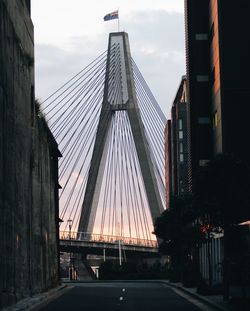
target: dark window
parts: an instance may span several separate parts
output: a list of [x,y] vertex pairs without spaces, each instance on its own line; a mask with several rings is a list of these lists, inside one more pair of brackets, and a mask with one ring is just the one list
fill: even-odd
[[183,144],[184,143],[180,142],[179,149],[180,153],[183,153]]
[[179,119],[179,130],[182,130],[183,128],[183,124],[182,119]]

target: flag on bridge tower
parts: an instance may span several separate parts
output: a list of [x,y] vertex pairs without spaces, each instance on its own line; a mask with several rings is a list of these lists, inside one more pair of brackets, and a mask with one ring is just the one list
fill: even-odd
[[119,15],[118,10],[115,11],[110,13],[106,15],[105,15],[103,19],[105,20],[103,21],[107,21],[115,19],[119,19]]

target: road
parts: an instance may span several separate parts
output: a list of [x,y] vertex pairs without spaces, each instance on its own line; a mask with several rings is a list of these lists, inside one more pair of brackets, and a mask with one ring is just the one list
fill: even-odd
[[159,282],[94,282],[92,283],[78,283],[71,286],[69,288],[65,293],[58,298],[50,302],[40,310],[47,311],[58,310],[63,311],[67,310],[74,311],[85,311],[100,311],[104,310],[115,311],[167,311],[177,311],[181,310],[186,311],[213,310],[201,303],[177,290],[170,288],[166,285]]
[[181,310],[188,311],[212,311],[213,309],[194,299],[178,290],[170,288],[166,285],[159,282],[95,282],[91,283],[77,283],[72,286],[70,285],[68,290],[60,297],[51,301],[40,310],[47,311],[58,310],[63,311],[67,310],[74,311],[82,310],[95,311],[107,310],[112,311],[169,311],[177,311]]

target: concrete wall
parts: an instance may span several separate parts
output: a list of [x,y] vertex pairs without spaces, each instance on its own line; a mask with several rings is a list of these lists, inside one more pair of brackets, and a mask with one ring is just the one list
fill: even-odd
[[57,145],[42,118],[36,117],[34,98],[34,56],[33,27],[26,1],[14,0],[0,0],[0,151],[0,309],[30,294],[42,291],[57,284],[57,250],[56,235],[58,204],[57,159],[58,154]]

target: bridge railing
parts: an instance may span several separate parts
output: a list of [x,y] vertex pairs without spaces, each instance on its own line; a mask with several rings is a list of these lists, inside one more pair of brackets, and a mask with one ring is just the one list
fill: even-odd
[[132,245],[137,246],[150,247],[157,248],[158,246],[157,241],[155,240],[151,240],[135,238],[127,237],[115,236],[107,235],[103,235],[92,233],[82,232],[64,231],[60,231],[60,240],[84,241],[99,242],[103,243],[107,243],[118,244],[120,240],[120,242],[125,245]]

